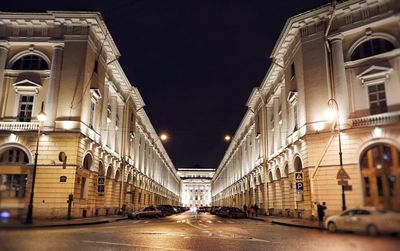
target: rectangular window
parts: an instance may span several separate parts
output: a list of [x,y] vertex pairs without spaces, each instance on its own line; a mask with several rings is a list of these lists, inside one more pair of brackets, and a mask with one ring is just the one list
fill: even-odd
[[388,111],[386,100],[385,88],[384,83],[378,83],[380,84],[369,85],[368,88],[368,93],[370,109],[370,114],[372,115],[377,114],[384,113]]
[[291,65],[291,78],[293,79],[295,76],[295,66],[294,61]]
[[370,184],[369,179],[368,177],[364,177],[365,191],[365,195],[366,197],[370,197]]
[[382,178],[381,176],[377,176],[376,179],[378,191],[378,194],[381,198],[384,194],[383,189],[383,183]]
[[91,102],[90,110],[89,119],[89,127],[93,129],[94,121],[95,110],[95,106],[96,106],[94,102]]
[[388,177],[387,175],[387,180],[389,187],[389,194],[391,197],[394,196],[395,192],[395,190],[396,176],[394,175],[389,175]]
[[81,179],[81,188],[80,195],[80,199],[85,199],[86,197],[86,179],[87,178],[83,177]]
[[20,98],[19,106],[18,121],[21,122],[31,122],[32,112],[33,108],[34,96],[30,95],[21,95]]
[[25,193],[27,181],[27,175],[13,174],[0,174],[0,199],[7,198],[23,198],[25,197]]

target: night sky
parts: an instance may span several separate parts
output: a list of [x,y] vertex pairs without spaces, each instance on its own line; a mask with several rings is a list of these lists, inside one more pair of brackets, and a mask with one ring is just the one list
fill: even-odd
[[0,11],[31,12],[53,10],[100,11],[103,16],[114,40],[121,53],[120,62],[131,83],[138,88],[146,104],[145,109],[157,133],[167,132],[170,138],[164,145],[175,167],[189,167],[197,164],[204,167],[217,167],[229,144],[223,140],[225,134],[234,134],[246,110],[245,104],[253,88],[260,85],[269,67],[270,61],[269,57],[275,43],[287,19],[292,16],[330,2],[329,0],[282,0],[278,1],[256,0],[200,0],[190,0],[174,1],[164,0],[80,1],[65,0],[39,1],[19,1],[1,1]]

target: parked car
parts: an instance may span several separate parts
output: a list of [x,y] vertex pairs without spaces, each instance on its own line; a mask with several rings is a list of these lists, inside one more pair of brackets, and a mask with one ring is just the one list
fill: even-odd
[[218,216],[232,218],[244,218],[246,217],[246,213],[240,209],[235,207],[223,207],[219,209],[217,213]]
[[199,207],[198,212],[204,212],[202,213],[206,212],[209,212],[210,211],[210,207]]
[[331,232],[344,231],[361,232],[366,233],[370,235],[376,235],[384,233],[400,233],[400,213],[390,211],[378,210],[374,208],[360,208],[356,209],[352,209],[344,211],[341,215],[331,216],[326,219],[325,223],[325,227]]
[[167,216],[177,213],[177,211],[170,205],[159,205],[158,204],[157,209],[161,210],[161,211],[163,215],[163,216]]
[[128,217],[131,218],[138,218],[136,219],[145,218],[154,218],[161,217],[163,216],[162,211],[153,206],[148,206],[150,207],[146,207],[141,210],[140,211],[131,213]]
[[216,212],[222,207],[218,206],[212,206],[210,210],[211,215],[212,214],[216,214]]

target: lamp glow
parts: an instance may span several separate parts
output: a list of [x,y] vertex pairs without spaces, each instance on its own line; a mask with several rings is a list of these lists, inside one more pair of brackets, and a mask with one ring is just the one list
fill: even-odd
[[226,141],[230,141],[231,140],[231,136],[227,135],[224,137],[225,142]]
[[161,141],[166,141],[168,139],[168,135],[164,134],[161,134],[160,137]]

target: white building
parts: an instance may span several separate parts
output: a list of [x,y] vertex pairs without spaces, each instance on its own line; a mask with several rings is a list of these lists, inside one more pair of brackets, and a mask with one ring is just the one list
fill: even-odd
[[215,172],[215,169],[205,168],[178,168],[178,174],[181,179],[181,190],[182,206],[188,207],[197,206],[195,207],[207,206],[211,206],[211,180]]

